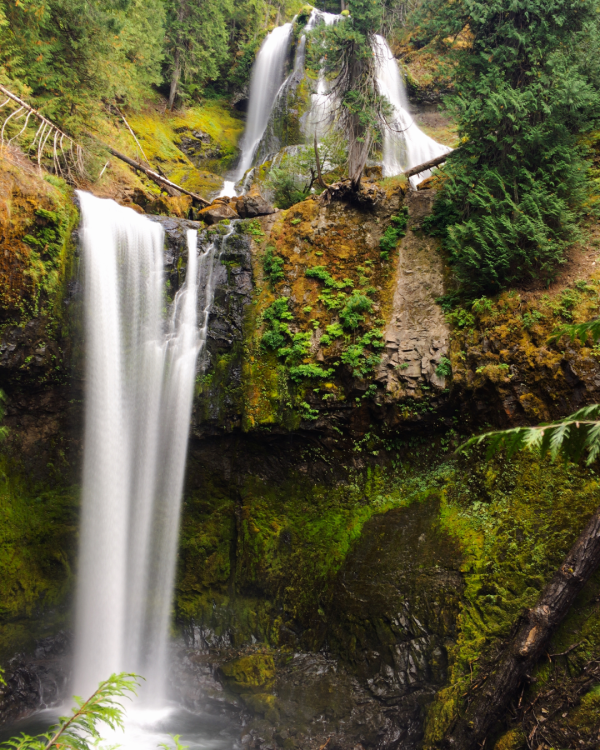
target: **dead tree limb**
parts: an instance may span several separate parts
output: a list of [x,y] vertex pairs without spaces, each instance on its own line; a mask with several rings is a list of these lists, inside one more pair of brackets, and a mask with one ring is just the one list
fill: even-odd
[[151,166],[149,161],[137,137],[128,122],[124,115],[116,105],[114,105],[116,110],[121,117],[128,130],[133,138],[141,153],[146,163],[149,168]]
[[72,141],[72,138],[61,130],[53,123],[42,115],[39,111],[32,107],[10,91],[0,84],[0,91],[3,93],[16,103],[20,105],[20,107],[25,109],[34,114],[37,119],[44,123],[52,129],[58,131],[63,138],[67,138],[67,140]]
[[403,173],[407,178],[421,173],[431,169],[443,163],[447,160],[450,153],[453,153],[448,151],[448,153],[411,168],[407,170]]
[[496,723],[502,720],[510,702],[539,659],[546,651],[550,638],[569,610],[580,591],[600,565],[600,506],[571,549],[560,567],[543,591],[536,605],[523,613],[516,623],[505,647],[495,661],[488,666],[487,675],[483,674],[483,685],[478,681],[479,689],[469,691],[470,701],[464,713],[455,720],[439,745],[445,750],[473,750],[480,747],[492,732]]
[[185,194],[191,197],[195,201],[207,206],[211,204],[209,201],[194,193],[182,187],[162,176],[153,170],[146,167],[137,162],[107,145],[103,144],[110,153],[117,158],[123,161],[133,168],[142,172],[157,184],[162,187],[167,187]]

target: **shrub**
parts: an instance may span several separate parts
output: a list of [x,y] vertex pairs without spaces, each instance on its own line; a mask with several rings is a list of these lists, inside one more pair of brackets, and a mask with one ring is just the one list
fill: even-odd
[[597,10],[595,0],[551,0],[458,0],[452,4],[439,0],[431,0],[426,6],[427,21],[420,24],[432,38],[441,41],[468,28],[471,42],[458,52],[454,96],[447,100],[458,121],[461,146],[451,154],[444,169],[446,178],[434,206],[434,213],[422,223],[432,233],[440,236],[462,287],[469,294],[494,292],[525,279],[551,277],[565,258],[565,251],[580,235],[577,223],[587,191],[585,154],[581,145],[580,133],[595,126],[600,112],[599,68],[581,53],[582,48],[597,48]]
[[371,312],[373,305],[372,301],[365,295],[355,290],[347,299],[344,306],[340,311],[339,315],[342,326],[354,330],[366,319],[362,313]]
[[399,239],[405,236],[408,219],[408,210],[404,206],[401,212],[398,216],[392,216],[390,225],[388,226],[380,240],[381,257],[384,261],[389,259],[389,253],[394,250],[397,246]]
[[274,254],[274,248],[270,246],[267,246],[263,259],[263,269],[265,273],[265,277],[270,281],[272,288],[276,282],[283,280],[284,276],[283,268],[284,266],[284,259],[280,256]]

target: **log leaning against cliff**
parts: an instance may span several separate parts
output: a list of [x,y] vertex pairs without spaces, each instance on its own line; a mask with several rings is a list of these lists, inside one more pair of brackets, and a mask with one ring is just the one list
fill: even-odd
[[497,658],[484,669],[470,691],[466,710],[452,724],[439,745],[444,750],[476,750],[493,733],[496,723],[503,719],[511,701],[545,651],[551,637],[568,612],[578,594],[600,565],[600,511],[599,507],[569,552],[563,563],[543,591],[536,605],[522,614],[516,623],[505,647]]

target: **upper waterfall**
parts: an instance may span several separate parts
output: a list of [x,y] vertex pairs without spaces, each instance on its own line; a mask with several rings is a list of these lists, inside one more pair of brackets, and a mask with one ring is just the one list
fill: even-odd
[[[339,103],[333,82],[327,80],[322,69],[316,82],[305,74],[305,65],[307,34],[319,24],[331,25],[342,20],[343,16],[312,9],[294,51],[293,67],[290,52],[292,47],[293,27],[297,20],[274,29],[266,38],[259,51],[252,71],[249,98],[248,118],[241,144],[241,156],[232,180],[225,183],[221,195],[230,195],[235,192],[234,186],[254,164],[263,162],[287,147],[301,144],[316,134],[321,139],[335,124],[336,110]],[[448,147],[438,143],[427,135],[418,127],[410,114],[405,87],[398,65],[385,38],[376,34],[372,46],[375,62],[377,87],[381,95],[386,97],[392,108],[392,117],[383,129],[382,163],[384,176],[392,176],[450,151]],[[428,176],[427,172],[410,179],[414,184]]]
[[241,156],[235,175],[235,181],[239,180],[252,164],[254,155],[266,129],[272,107],[283,80],[285,60],[288,52],[293,24],[288,23],[276,28],[267,36],[260,49],[253,67],[250,85],[248,115],[245,129],[241,145]]
[[[392,176],[449,152],[450,148],[439,143],[427,135],[417,126],[409,112],[405,86],[398,65],[386,40],[381,35],[376,35],[373,47],[376,60],[377,84],[380,94],[386,97],[392,106],[393,116],[383,133],[383,176]],[[429,170],[410,179],[415,184],[429,176]]]

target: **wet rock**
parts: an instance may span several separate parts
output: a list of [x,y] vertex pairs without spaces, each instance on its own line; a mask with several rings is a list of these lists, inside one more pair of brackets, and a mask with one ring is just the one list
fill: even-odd
[[38,641],[31,656],[19,655],[13,658],[9,663],[4,676],[5,684],[0,686],[0,725],[13,722],[37,711],[61,703],[65,696],[70,674],[68,657],[70,653],[72,640],[70,634],[61,631],[55,635]]
[[198,212],[198,219],[210,225],[212,225],[224,219],[236,219],[240,217],[231,206],[223,202],[216,202]]

